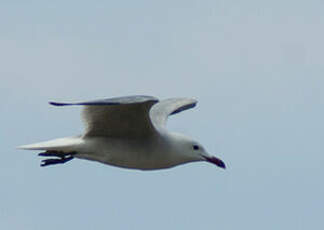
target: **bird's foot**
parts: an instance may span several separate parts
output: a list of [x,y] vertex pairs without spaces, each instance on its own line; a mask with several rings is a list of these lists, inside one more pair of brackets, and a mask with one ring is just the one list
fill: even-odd
[[40,156],[49,157],[56,157],[58,158],[54,158],[46,159],[41,161],[41,165],[39,165],[43,167],[45,166],[57,164],[62,164],[71,160],[75,157],[72,157],[77,153],[75,152],[71,152],[67,153],[58,151],[48,151],[37,154]]

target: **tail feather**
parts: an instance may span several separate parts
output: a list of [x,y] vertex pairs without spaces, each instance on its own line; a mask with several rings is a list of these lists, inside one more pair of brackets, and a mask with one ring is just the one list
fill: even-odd
[[64,138],[60,138],[48,141],[42,142],[26,145],[21,146],[17,147],[20,149],[31,150],[48,150],[68,152],[75,151],[76,149],[74,148],[82,143],[82,139],[79,137],[66,137]]
[[41,167],[45,166],[58,164],[62,164],[69,161],[73,159],[75,154],[76,154],[77,149],[79,148],[83,141],[81,137],[64,137],[66,138],[61,138],[43,142],[27,145],[19,146],[18,148],[22,149],[31,150],[45,150],[45,152],[41,152],[38,156],[47,157],[51,157],[41,161]]

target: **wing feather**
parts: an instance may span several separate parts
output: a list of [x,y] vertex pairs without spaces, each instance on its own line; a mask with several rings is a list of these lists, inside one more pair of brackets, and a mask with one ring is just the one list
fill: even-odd
[[172,115],[183,111],[194,107],[197,103],[198,102],[194,99],[188,98],[172,98],[164,100],[163,100],[154,105],[153,106],[150,111],[150,118],[152,123],[156,129],[161,130],[159,129],[164,129],[169,115]]
[[158,102],[157,98],[149,96],[129,96],[127,97],[121,97],[106,99],[82,102],[74,103],[66,103],[50,102],[50,104],[57,106],[65,106],[80,105],[85,106],[82,115],[86,128],[84,136],[98,136],[121,137],[140,137],[149,135],[156,130],[153,127],[149,117],[149,111],[152,105]]
[[85,107],[82,113],[83,120],[86,126],[86,130],[84,136],[99,136],[120,137],[124,138],[131,137],[142,137],[150,135],[155,132],[164,129],[169,115],[175,114],[194,107],[197,103],[196,99],[186,98],[172,98],[160,101],[156,98],[151,96],[129,96],[127,97],[118,97],[114,98],[90,101],[74,103],[70,103],[50,102],[50,104],[57,106],[64,106],[81,105]]

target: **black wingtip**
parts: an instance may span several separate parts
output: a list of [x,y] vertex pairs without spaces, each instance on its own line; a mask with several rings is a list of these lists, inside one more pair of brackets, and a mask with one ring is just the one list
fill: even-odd
[[55,106],[60,106],[71,105],[69,103],[65,103],[55,102],[51,102],[50,100],[49,104]]

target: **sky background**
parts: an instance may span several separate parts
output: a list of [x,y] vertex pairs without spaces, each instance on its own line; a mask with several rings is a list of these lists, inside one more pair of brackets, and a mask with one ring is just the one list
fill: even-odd
[[[301,1],[208,1],[188,0],[166,1],[29,1],[5,0],[0,2],[0,95],[2,99],[1,113],[0,210],[0,229],[16,230],[97,229],[140,229],[144,230],[187,229],[259,230],[288,229],[323,229],[324,193],[324,143],[323,139],[324,95],[324,2],[319,0]],[[209,152],[224,160],[228,167],[226,171],[204,162],[188,164],[165,170],[147,171],[129,170],[77,159],[63,165],[41,168],[38,152],[17,150],[16,146],[82,133],[79,107],[56,108],[49,105],[47,101],[81,101],[134,94],[152,95],[162,99],[170,97],[195,97],[199,102],[196,108],[176,115],[169,119],[168,129],[189,135],[202,143]]]

